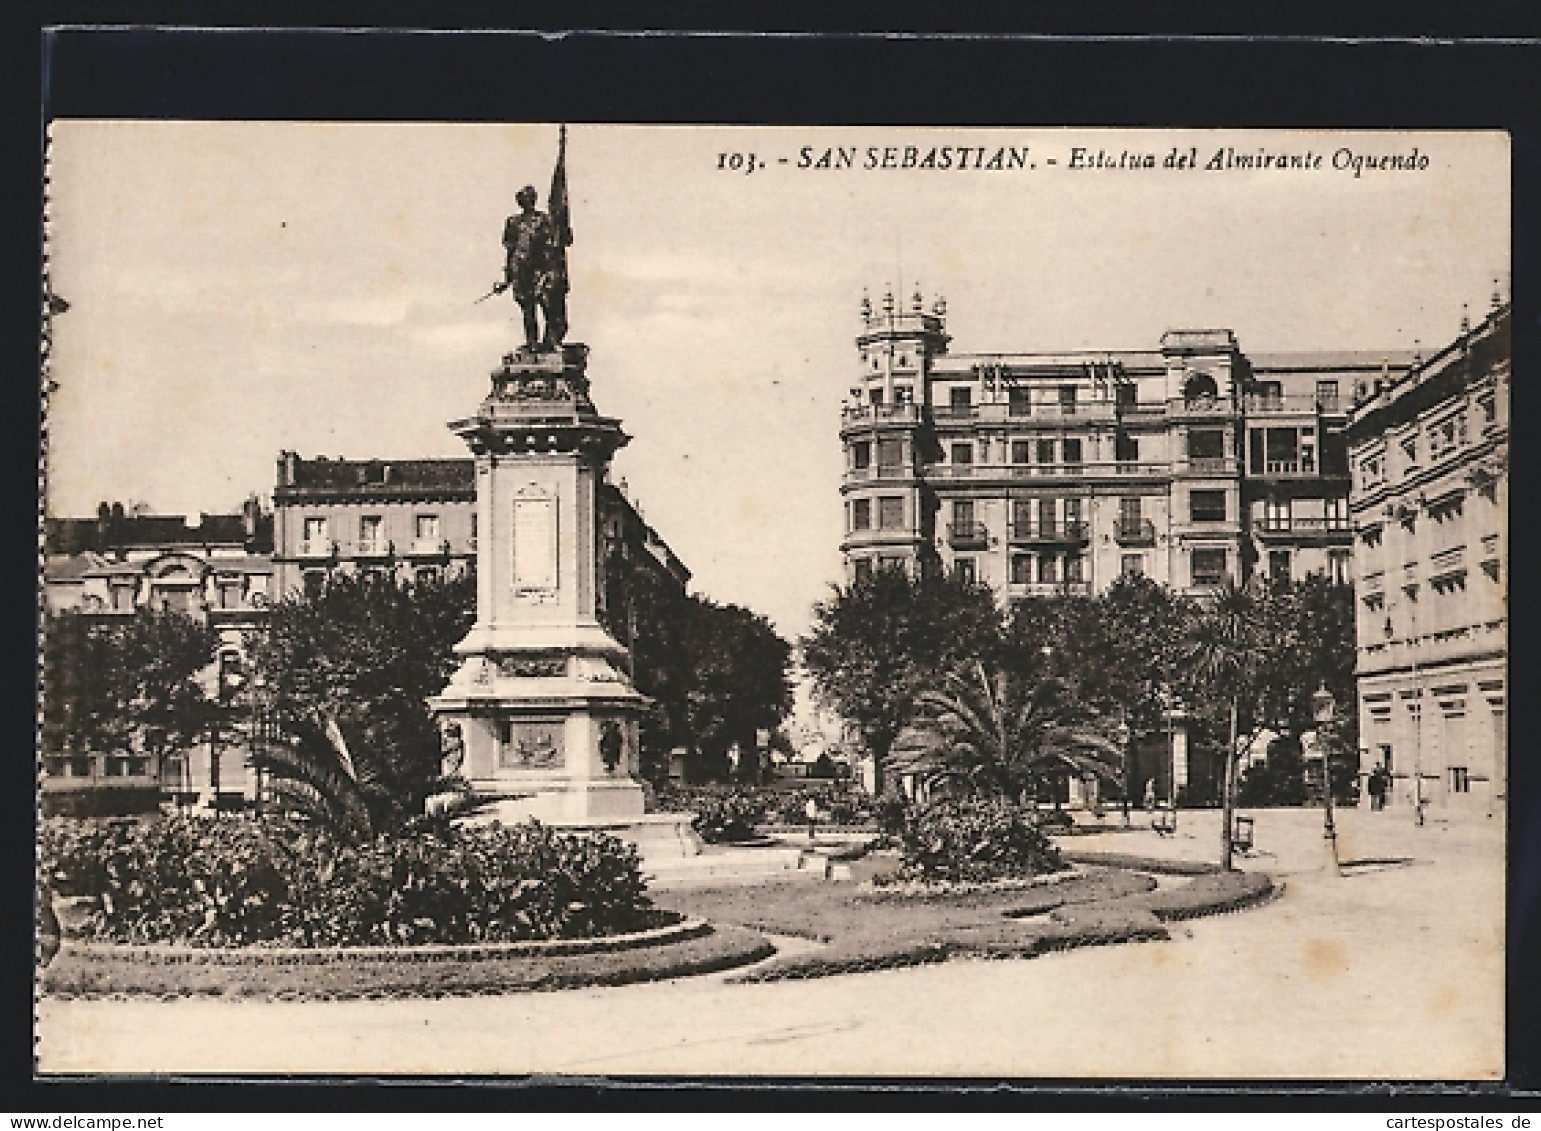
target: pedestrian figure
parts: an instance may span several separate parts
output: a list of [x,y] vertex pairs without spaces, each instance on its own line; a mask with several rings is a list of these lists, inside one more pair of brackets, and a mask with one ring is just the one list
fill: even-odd
[[1371,772],[1368,783],[1372,805],[1372,811],[1384,810],[1388,781],[1384,766],[1377,765]]
[[1144,789],[1143,802],[1146,811],[1153,814],[1156,806],[1156,794],[1154,780],[1153,778],[1147,778]]
[[818,803],[810,797],[805,806],[805,815],[808,825],[808,836],[810,843],[814,841],[818,814]]

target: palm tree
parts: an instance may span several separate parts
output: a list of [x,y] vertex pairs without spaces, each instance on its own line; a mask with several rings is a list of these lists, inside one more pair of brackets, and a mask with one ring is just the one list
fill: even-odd
[[942,686],[922,692],[916,702],[917,718],[895,743],[890,768],[919,775],[931,787],[962,787],[969,792],[1015,796],[1050,772],[1067,769],[1119,782],[1119,745],[1097,731],[1097,720],[1089,719],[1074,699],[1070,684],[1054,677],[1033,681],[1005,670],[991,674],[981,661],[975,660],[945,675]]
[[1224,870],[1232,869],[1234,776],[1242,699],[1253,692],[1259,674],[1268,660],[1262,611],[1253,593],[1228,581],[1193,622],[1186,643],[1186,657],[1194,682],[1211,693],[1224,693],[1229,703],[1229,742],[1223,755],[1221,864]]

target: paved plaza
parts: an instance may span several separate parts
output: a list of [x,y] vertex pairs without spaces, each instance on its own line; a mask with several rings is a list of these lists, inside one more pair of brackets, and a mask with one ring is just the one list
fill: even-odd
[[[1256,851],[1239,862],[1284,880],[1283,896],[1258,909],[1172,925],[1172,941],[1086,949],[1026,960],[970,961],[788,983],[731,985],[723,975],[625,987],[464,999],[317,1003],[186,1001],[43,1001],[38,1010],[38,1067],[46,1073],[285,1073],[881,1075],[1080,1077],[1214,1077],[1492,1079],[1502,1076],[1504,1039],[1504,838],[1501,820],[1476,816],[1415,826],[1409,811],[1340,813],[1341,855],[1346,860],[1412,859],[1409,864],[1330,869],[1319,809],[1257,812]],[[1213,859],[1217,853],[1218,814],[1184,812],[1174,839],[1147,830],[1074,838],[1076,848]]]

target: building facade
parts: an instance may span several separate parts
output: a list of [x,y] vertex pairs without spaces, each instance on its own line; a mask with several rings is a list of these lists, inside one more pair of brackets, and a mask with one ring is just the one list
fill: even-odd
[[1347,412],[1354,392],[1405,374],[1412,356],[1395,352],[1244,354],[1232,330],[1172,330],[1151,350],[972,354],[951,352],[942,300],[927,311],[918,292],[905,311],[887,294],[876,312],[864,298],[857,368],[843,412],[845,555],[848,581],[880,568],[932,563],[988,583],[1006,598],[1101,592],[1122,575],[1143,574],[1185,593],[1209,592],[1227,577],[1301,578],[1316,571],[1348,582],[1352,542],[1346,438]]
[[[388,570],[418,578],[473,569],[477,550],[476,477],[473,458],[406,460],[304,458],[289,450],[280,454],[274,491],[275,586],[278,594],[319,591],[330,571]],[[622,562],[647,570],[683,593],[691,572],[643,517],[621,487],[607,481],[600,484],[597,493],[601,542],[599,599],[601,606],[618,601],[616,586],[606,572]]]
[[[237,514],[202,514],[198,518],[127,513],[122,506],[102,504],[96,518],[48,518],[44,526],[43,600],[49,612],[73,611],[108,623],[145,609],[178,612],[215,627],[219,637],[217,660],[201,677],[212,697],[242,668],[247,633],[264,627],[273,591],[273,518],[254,497]],[[166,794],[187,802],[235,804],[254,795],[255,784],[243,733],[210,734],[208,741],[167,757],[162,764],[141,750],[103,752],[45,751],[42,790],[45,811],[114,812],[154,806]]]
[[1511,310],[1495,300],[1494,308],[1479,326],[1467,327],[1455,341],[1395,380],[1383,381],[1354,405],[1349,420],[1355,555],[1360,756],[1362,775],[1380,767],[1390,775],[1390,804],[1495,813],[1506,795],[1507,521]]

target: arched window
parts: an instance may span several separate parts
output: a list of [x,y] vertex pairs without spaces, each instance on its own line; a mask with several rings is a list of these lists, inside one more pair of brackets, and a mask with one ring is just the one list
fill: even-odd
[[1197,402],[1213,402],[1218,396],[1218,387],[1213,377],[1206,373],[1200,372],[1193,372],[1189,376],[1184,386],[1183,393],[1185,401],[1191,404]]

